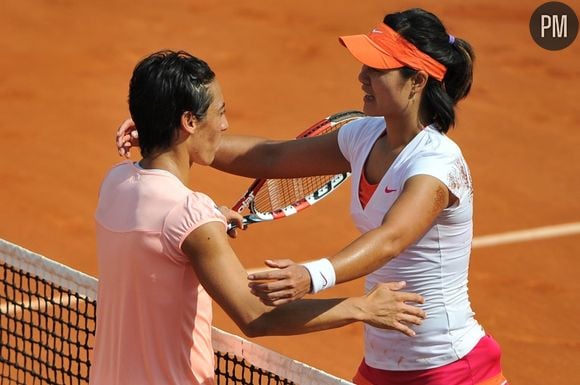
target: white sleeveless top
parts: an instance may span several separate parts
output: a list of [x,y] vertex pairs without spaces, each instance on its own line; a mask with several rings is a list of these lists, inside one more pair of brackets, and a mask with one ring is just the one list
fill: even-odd
[[351,215],[358,229],[363,233],[380,226],[384,217],[399,195],[406,180],[415,175],[429,175],[441,180],[459,200],[452,207],[444,209],[424,236],[399,255],[366,277],[366,292],[378,283],[405,280],[407,284],[405,291],[421,294],[426,299],[422,307],[428,315],[421,326],[413,326],[417,336],[409,337],[399,332],[379,329],[365,324],[365,361],[371,367],[387,370],[419,370],[437,367],[456,361],[466,355],[484,335],[484,331],[474,318],[467,292],[468,270],[472,236],[473,191],[469,170],[458,146],[450,139],[433,128],[427,126],[403,149],[381,180],[375,192],[363,210],[359,198],[359,184],[363,167],[373,145],[385,130],[385,121],[382,117],[357,120],[341,128],[338,137],[340,149],[352,167]]

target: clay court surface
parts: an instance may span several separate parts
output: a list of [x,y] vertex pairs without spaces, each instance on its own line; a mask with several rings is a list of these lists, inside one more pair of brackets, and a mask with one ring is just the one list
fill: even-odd
[[[362,95],[357,80],[359,66],[337,42],[337,35],[367,32],[388,12],[419,5],[439,15],[452,33],[471,41],[477,52],[475,84],[471,96],[458,109],[458,125],[449,135],[460,144],[471,167],[475,188],[475,236],[482,236],[580,222],[580,110],[580,40],[561,52],[544,51],[533,42],[528,31],[529,16],[541,2],[531,1],[328,1],[298,0],[274,2],[251,0],[237,1],[193,0],[143,1],[2,0],[0,16],[0,237],[97,277],[93,217],[99,184],[106,170],[119,160],[113,141],[116,127],[127,115],[128,80],[138,59],[161,48],[184,49],[208,61],[218,75],[225,93],[231,132],[287,138],[328,114],[347,109],[360,108]],[[565,235],[474,248],[469,286],[476,317],[502,345],[504,370],[511,384],[580,384],[580,301],[580,235],[571,225]],[[247,267],[259,266],[264,258],[291,258],[298,261],[330,254],[358,235],[348,217],[348,188],[343,188],[315,208],[279,223],[256,225],[231,243]],[[336,375],[350,379],[362,357],[362,326],[356,326],[298,337],[257,338],[258,343]],[[193,167],[190,180],[191,188],[209,193],[218,203],[233,204],[250,180],[226,175],[208,168]],[[328,296],[353,295],[362,292],[362,280],[327,291]],[[238,333],[237,329],[216,305],[215,326]],[[580,2],[565,2],[579,13]]]

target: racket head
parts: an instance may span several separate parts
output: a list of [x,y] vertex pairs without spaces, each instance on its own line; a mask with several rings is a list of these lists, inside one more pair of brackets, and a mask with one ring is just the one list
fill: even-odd
[[[350,173],[346,172],[333,175],[314,176],[299,178],[269,179],[256,179],[232,209],[241,213],[248,208],[251,214],[244,216],[245,224],[281,219],[295,214],[311,206],[327,196],[348,179]],[[323,135],[339,129],[346,124],[366,116],[361,111],[349,110],[332,115],[316,123],[298,135],[296,139]]]
[[329,116],[313,125],[295,137],[296,139],[323,135],[336,130],[348,123],[367,116],[363,112],[356,110],[349,110],[341,112]]
[[319,176],[301,178],[269,179],[264,180],[262,187],[254,193],[254,197],[249,204],[249,209],[251,214],[246,218],[254,222],[273,220],[284,218],[295,214],[315,204],[335,190],[348,179],[350,173],[345,172],[340,174]]

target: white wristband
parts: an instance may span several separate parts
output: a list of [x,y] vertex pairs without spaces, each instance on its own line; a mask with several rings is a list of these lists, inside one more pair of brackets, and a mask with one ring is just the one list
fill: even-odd
[[311,293],[317,293],[321,291],[329,288],[335,285],[336,280],[336,276],[335,271],[331,262],[327,258],[323,258],[318,260],[302,264],[309,272],[311,279]]

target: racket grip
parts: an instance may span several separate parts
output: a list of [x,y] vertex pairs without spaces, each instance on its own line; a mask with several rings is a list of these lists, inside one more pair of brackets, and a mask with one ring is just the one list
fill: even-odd
[[[228,223],[227,226],[227,232],[231,232],[230,231],[238,228],[237,224],[233,223]],[[242,229],[245,229],[250,222],[245,218],[243,218],[242,223]]]

